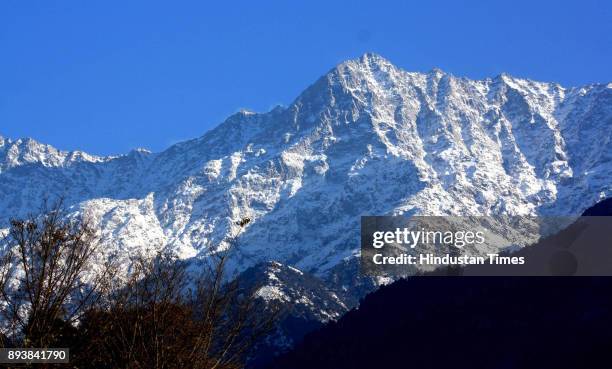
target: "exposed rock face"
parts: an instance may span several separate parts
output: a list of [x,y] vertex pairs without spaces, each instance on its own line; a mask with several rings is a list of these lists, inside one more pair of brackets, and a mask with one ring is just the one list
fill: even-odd
[[270,259],[325,277],[358,253],[359,215],[406,214],[578,214],[612,191],[612,83],[573,88],[504,76],[478,81],[455,77],[436,69],[426,74],[402,71],[378,55],[367,54],[360,58],[340,64],[304,91],[291,105],[260,114],[240,111],[202,137],[175,145],[158,154],[139,149],[119,157],[96,157],[80,152],[63,152],[30,139],[20,140],[0,139],[0,229],[11,216],[19,216],[38,207],[42,197],[61,195],[77,211],[88,211],[99,225],[106,247],[125,254],[147,247],[170,247],[186,258],[201,256],[224,246],[225,237],[237,231],[236,221],[246,216],[253,220],[239,238],[240,248],[231,265],[237,272]]

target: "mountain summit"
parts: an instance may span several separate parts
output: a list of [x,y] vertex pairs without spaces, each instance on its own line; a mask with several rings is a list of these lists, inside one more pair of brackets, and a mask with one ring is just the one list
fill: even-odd
[[247,216],[253,220],[239,237],[239,248],[231,264],[238,272],[265,260],[276,260],[322,276],[358,254],[360,215],[408,214],[579,214],[612,191],[612,88],[604,83],[574,88],[505,76],[483,80],[462,79],[436,69],[424,74],[404,71],[376,54],[366,54],[338,65],[305,90],[292,104],[264,113],[238,112],[202,137],[174,145],[159,154],[140,150],[118,157],[98,157],[79,152],[64,152],[35,141],[0,139],[0,228],[6,227],[9,216],[19,216],[38,207],[42,197],[60,195],[76,211],[88,212],[100,228],[105,245],[126,255],[144,247],[169,247],[185,258],[200,257],[225,246],[223,240],[238,230],[235,222]]

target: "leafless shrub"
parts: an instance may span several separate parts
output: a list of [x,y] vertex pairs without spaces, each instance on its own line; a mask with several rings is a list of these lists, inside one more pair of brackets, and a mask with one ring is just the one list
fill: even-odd
[[[96,233],[86,218],[68,217],[60,202],[36,215],[12,221],[0,263],[0,323],[3,328],[0,338],[2,346],[42,348],[53,347],[70,347],[72,368],[241,368],[246,355],[258,338],[272,329],[275,312],[257,305],[253,292],[242,289],[238,281],[225,275],[227,258],[232,247],[211,257],[197,275],[187,269],[187,265],[168,252],[160,252],[154,257],[139,256],[132,260],[127,279],[115,278],[116,267],[113,256],[100,263]],[[228,243],[235,246],[235,238]],[[246,220],[241,222],[241,227],[247,224]]]
[[86,218],[71,218],[64,212],[62,200],[49,207],[45,206],[39,215],[31,215],[24,219],[11,219],[8,235],[4,241],[5,247],[0,263],[0,323],[2,327],[2,346],[9,346],[45,348],[59,343],[74,329],[74,325],[83,315],[97,303],[106,290],[113,267],[112,262],[106,261],[100,264],[97,258],[98,244],[95,232]]
[[109,295],[104,308],[89,311],[79,329],[84,343],[76,360],[77,367],[118,368],[213,368],[225,369],[242,367],[247,353],[257,339],[271,330],[276,313],[257,306],[253,292],[242,290],[237,280],[228,280],[224,274],[229,250],[215,255],[202,272],[195,276],[187,271],[187,265],[168,253],[160,253],[154,258],[138,257],[133,261],[131,273],[126,284],[117,286]]

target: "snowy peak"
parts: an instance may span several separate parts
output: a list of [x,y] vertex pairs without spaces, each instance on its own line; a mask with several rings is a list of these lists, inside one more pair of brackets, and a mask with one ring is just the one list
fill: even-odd
[[105,158],[90,155],[81,151],[63,152],[50,145],[41,143],[31,138],[18,139],[14,141],[6,138],[0,137],[0,171],[23,165],[32,164],[39,164],[49,167],[56,167],[66,165],[69,163],[78,161],[93,162],[97,162],[105,160]]
[[120,157],[99,158],[82,153],[66,153],[31,140],[2,140],[0,147],[0,208],[6,217],[35,210],[44,196],[63,195],[75,211],[88,209],[101,229],[109,249],[130,250],[152,242],[172,249],[184,257],[204,256],[224,247],[224,240],[240,231],[235,223],[246,216],[253,220],[238,238],[242,246],[231,264],[238,271],[271,259],[322,275],[358,254],[359,216],[378,214],[578,214],[612,191],[612,91],[609,84],[570,88],[503,75],[480,81],[456,77],[435,68],[427,73],[406,72],[376,54],[366,54],[338,65],[301,93],[292,104],[264,113],[238,112],[201,137],[174,145],[163,152],[152,154],[137,150]]
[[344,72],[348,72],[367,71],[374,72],[384,70],[398,70],[391,62],[380,55],[375,53],[368,52],[357,58],[345,61],[336,66],[332,71]]

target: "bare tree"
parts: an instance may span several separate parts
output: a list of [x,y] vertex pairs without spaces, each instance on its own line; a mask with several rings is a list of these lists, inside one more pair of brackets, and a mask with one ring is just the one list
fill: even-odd
[[96,260],[98,248],[98,244],[94,230],[87,219],[67,216],[63,209],[63,201],[58,201],[51,207],[44,206],[39,215],[31,215],[24,219],[11,219],[9,232],[4,241],[4,249],[0,264],[0,324],[2,324],[2,346],[36,347],[43,348],[56,344],[74,328],[74,324],[95,304],[103,293],[112,270],[112,263],[107,260],[101,264]]
[[[238,280],[226,276],[226,264],[237,237],[229,239],[229,248],[210,257],[198,273],[186,270],[188,265],[170,253],[160,252],[153,258],[140,256],[133,259],[125,278],[117,278],[114,257],[101,259],[95,230],[86,218],[70,217],[64,211],[59,201],[49,209],[23,219],[12,220],[0,263],[0,322],[2,329],[1,344],[6,347],[70,347],[72,368],[194,368],[225,369],[242,367],[247,353],[257,340],[272,329],[276,312],[257,304],[253,291],[242,289]],[[248,223],[248,219],[238,223],[241,229]]]
[[[256,340],[271,330],[276,315],[275,311],[267,310],[257,304],[253,291],[242,290],[237,279],[230,279],[224,274],[230,249],[214,255],[199,274],[187,270],[187,265],[171,254],[162,252],[154,258],[138,257],[133,261],[128,281],[118,285],[109,296],[105,308],[90,311],[83,319],[80,329],[85,345],[79,352],[75,364],[79,367],[114,368],[216,368],[220,369],[239,368],[244,365],[245,356]],[[230,241],[230,245],[235,244],[235,238]]]

